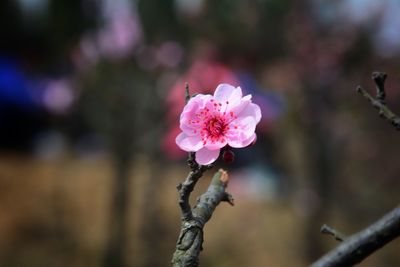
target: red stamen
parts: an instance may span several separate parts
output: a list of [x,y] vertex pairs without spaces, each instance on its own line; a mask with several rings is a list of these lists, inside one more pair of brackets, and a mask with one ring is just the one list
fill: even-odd
[[224,118],[225,117],[216,116],[212,117],[211,117],[205,122],[203,130],[204,130],[208,137],[209,138],[215,142],[219,140],[224,137],[225,134],[227,129],[227,124]]

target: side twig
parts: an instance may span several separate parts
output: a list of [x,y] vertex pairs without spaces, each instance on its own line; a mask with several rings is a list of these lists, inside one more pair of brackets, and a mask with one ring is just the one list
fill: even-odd
[[368,99],[372,106],[379,110],[379,115],[385,118],[394,126],[396,130],[400,130],[400,118],[390,110],[385,101],[386,94],[385,91],[385,81],[387,77],[387,74],[380,72],[372,72],[372,78],[376,85],[376,89],[377,93],[375,98],[373,97],[365,90],[361,86],[357,86],[357,91],[367,99]]
[[397,207],[379,220],[362,231],[347,238],[336,248],[325,255],[309,267],[335,267],[352,266],[359,263],[374,252],[393,240],[400,236],[400,207]]
[[345,235],[338,231],[336,229],[325,224],[321,226],[321,233],[330,235],[334,237],[336,241],[344,241],[345,237],[346,239]]
[[[228,183],[228,175],[226,171],[220,169],[214,176],[206,192],[197,200],[197,204],[190,211],[190,216],[185,216],[184,210],[182,209],[181,231],[177,242],[176,249],[173,255],[172,264],[175,267],[194,267],[198,266],[199,259],[199,255],[202,249],[203,239],[203,229],[208,220],[210,219],[215,209],[221,201],[225,201],[233,205],[233,199],[231,195],[225,191]],[[180,190],[181,191],[186,181],[185,181]],[[193,186],[190,186],[192,191]],[[188,178],[191,176],[190,173]],[[185,212],[187,212],[185,207]]]

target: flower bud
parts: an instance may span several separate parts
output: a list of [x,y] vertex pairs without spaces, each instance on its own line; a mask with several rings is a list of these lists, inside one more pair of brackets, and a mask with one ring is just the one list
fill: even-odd
[[230,149],[225,149],[222,155],[222,158],[224,162],[228,164],[233,163],[235,156],[234,152]]

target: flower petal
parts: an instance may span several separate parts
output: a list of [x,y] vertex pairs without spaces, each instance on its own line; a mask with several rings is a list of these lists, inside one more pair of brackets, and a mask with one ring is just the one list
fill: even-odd
[[257,104],[251,103],[249,103],[243,110],[236,114],[237,116],[242,117],[246,117],[250,116],[254,118],[257,124],[261,119],[261,112],[260,108]]
[[229,132],[233,132],[231,131],[242,133],[245,138],[246,139],[252,135],[254,133],[257,123],[254,117],[249,116],[247,117],[240,117],[231,122],[232,128],[231,126]]
[[255,131],[255,128],[257,123],[254,117],[249,116],[247,117],[240,117],[231,122],[229,126],[229,129],[225,136],[227,139],[229,145],[233,147],[238,148],[243,147],[248,145],[248,139],[251,138]]
[[223,138],[223,137],[216,141],[213,141],[207,140],[207,142],[204,146],[208,149],[213,150],[219,149],[225,146],[226,146],[227,142],[226,138]]
[[208,94],[197,94],[191,98],[185,106],[183,110],[183,113],[192,112],[204,107],[207,102],[212,98],[212,96]]
[[255,133],[254,133],[248,138],[243,140],[237,139],[231,140],[229,141],[229,145],[234,148],[241,148],[245,147],[249,145],[257,139],[255,138],[257,138]]
[[220,149],[214,150],[210,150],[204,147],[205,148],[203,148],[196,152],[195,157],[196,162],[202,165],[205,165],[210,164],[217,160],[219,156],[220,152]]
[[176,144],[183,150],[190,152],[194,152],[199,150],[204,147],[200,136],[199,135],[193,136],[189,136],[184,133],[180,133],[176,138]]
[[214,93],[214,98],[218,101],[222,103],[226,103],[224,102],[229,101],[240,100],[242,97],[242,91],[240,87],[236,87],[236,89],[234,86],[227,84],[219,84]]
[[180,117],[180,127],[183,132],[189,136],[193,136],[197,134],[200,129],[203,122],[198,116],[200,111],[201,112],[212,97],[211,95],[205,95],[199,94],[194,97],[190,99],[188,103],[185,107]]
[[252,95],[247,95],[241,99],[237,102],[233,102],[228,105],[227,108],[227,113],[233,112],[232,114],[237,116],[239,114],[248,106],[251,102]]

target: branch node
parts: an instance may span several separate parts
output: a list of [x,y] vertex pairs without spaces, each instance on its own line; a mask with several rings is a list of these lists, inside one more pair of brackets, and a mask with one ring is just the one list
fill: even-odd
[[178,191],[181,190],[182,186],[182,183],[179,183],[176,187],[176,188]]
[[385,85],[385,81],[387,77],[387,74],[382,72],[376,71],[372,73],[372,78],[376,84],[376,90],[377,92],[376,99],[384,103],[385,97],[386,97],[384,85]]
[[392,123],[393,125],[396,129],[396,130],[400,130],[400,118],[395,118]]
[[196,171],[194,170],[198,169],[199,165],[198,164],[195,160],[195,152],[189,152],[188,155],[187,163],[189,167],[192,171]]
[[229,181],[229,177],[228,172],[222,169],[219,169],[220,173],[221,171],[221,175],[220,179],[222,183],[223,182],[226,186],[227,185]]
[[231,193],[225,192],[224,197],[223,195],[222,201],[227,202],[232,206],[234,206],[234,200],[233,196],[230,194]]

